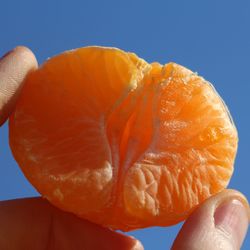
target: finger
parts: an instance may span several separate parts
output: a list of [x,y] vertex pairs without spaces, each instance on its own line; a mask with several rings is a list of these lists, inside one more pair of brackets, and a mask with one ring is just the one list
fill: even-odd
[[210,198],[206,201],[196,210],[193,213],[184,224],[175,241],[172,248],[174,250],[190,250],[197,249],[210,250],[210,249],[217,250],[222,249],[239,250],[246,234],[249,222],[249,205],[244,196],[238,192],[233,190],[226,190]]
[[5,122],[14,108],[22,85],[22,83],[28,73],[36,68],[37,68],[37,62],[35,57],[33,53],[29,49],[25,47],[19,46],[4,56],[0,61],[0,126]]
[[22,250],[26,249],[41,250],[45,249],[56,250],[76,250],[80,249],[103,250],[113,249],[130,250],[139,250],[143,249],[139,241],[133,238],[96,225],[81,219],[80,219],[73,215],[59,210],[50,205],[47,201],[41,198],[30,198],[28,199],[23,199],[0,202],[0,249],[11,250]]

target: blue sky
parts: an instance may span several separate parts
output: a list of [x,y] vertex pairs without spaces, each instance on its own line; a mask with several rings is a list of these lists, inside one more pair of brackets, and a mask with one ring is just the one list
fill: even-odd
[[[250,199],[249,176],[250,176],[249,159],[250,129],[249,104],[250,80],[249,76],[250,66],[250,1],[217,0],[203,1],[198,0],[180,1],[157,0],[153,1],[131,0],[122,1],[116,0],[107,1],[85,0],[45,0],[41,1],[29,0],[9,0],[0,2],[1,13],[0,18],[0,56],[17,45],[26,45],[32,49],[41,63],[47,58],[65,50],[88,45],[98,45],[113,46],[134,52],[149,62],[156,61],[163,63],[173,61],[183,65],[197,72],[215,85],[215,87],[228,105],[238,130],[240,139],[234,174],[229,187],[240,190]],[[8,128],[5,124],[0,130],[0,200],[37,195],[36,191],[26,180],[20,171],[11,154],[8,144]],[[154,228],[136,231],[131,233],[142,241],[146,249],[163,250],[169,249],[180,225],[168,228]],[[250,249],[249,232],[243,249]]]

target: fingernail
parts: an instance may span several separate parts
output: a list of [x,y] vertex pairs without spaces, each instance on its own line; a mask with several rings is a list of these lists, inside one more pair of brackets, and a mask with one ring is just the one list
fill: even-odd
[[1,57],[0,58],[1,61],[3,59],[13,52],[13,50],[11,50],[6,53]]
[[244,240],[248,227],[249,220],[248,217],[248,212],[246,206],[243,205],[242,202],[236,199],[234,199],[223,203],[218,206],[215,212],[214,216],[214,220],[216,228],[221,231],[224,235],[228,239],[232,241],[232,244],[235,244],[235,247],[240,248]]

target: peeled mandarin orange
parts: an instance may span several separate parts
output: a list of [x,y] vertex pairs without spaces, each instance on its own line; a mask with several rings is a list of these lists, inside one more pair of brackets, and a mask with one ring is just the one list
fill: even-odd
[[238,139],[236,130],[226,106],[211,84],[184,67],[174,63],[163,65],[156,63],[149,64],[135,55],[115,48],[99,47],[86,47],[63,53],[48,60],[42,66],[27,77],[17,107],[10,119],[10,145],[14,156],[27,178],[44,197],[57,207],[104,226],[125,231],[152,226],[168,226],[182,221],[203,201],[226,187],[232,174]]

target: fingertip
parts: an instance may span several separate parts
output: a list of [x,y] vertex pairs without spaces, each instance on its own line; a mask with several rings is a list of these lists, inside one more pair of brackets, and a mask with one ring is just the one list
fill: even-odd
[[[126,235],[122,233],[114,231],[108,228],[103,227],[77,217],[69,213],[60,211],[57,208],[54,214],[54,228],[57,233],[57,239],[61,239],[59,242],[59,246],[71,246],[71,242],[75,243],[75,249],[80,249],[85,246],[87,250],[88,249],[109,249],[132,250],[142,250],[144,249],[140,241],[132,236]],[[61,250],[61,247],[57,248]],[[64,249],[68,249],[67,247]]]
[[131,250],[144,250],[144,248],[142,244],[139,240],[135,239],[134,240],[134,244]]
[[227,189],[218,194],[218,196],[222,201],[231,200],[235,199],[240,201],[243,205],[245,208],[248,218],[249,222],[250,220],[250,209],[248,200],[246,196],[240,192],[236,190],[232,189]]
[[33,52],[28,48],[24,46],[17,46],[12,50],[4,55],[0,60],[0,126],[6,121],[13,110],[15,106],[17,100],[24,80],[29,72],[35,70],[38,66],[36,58]]
[[180,250],[185,249],[226,249],[238,249],[244,240],[248,226],[249,220],[249,205],[245,196],[241,193],[235,190],[225,190],[211,197],[202,203],[190,216],[184,224],[182,228],[174,242],[172,249],[176,249]]
[[19,45],[13,49],[12,53],[14,53],[24,60],[27,63],[28,67],[32,69],[32,68],[35,69],[38,67],[38,63],[36,58],[33,52],[29,48],[25,46]]
[[19,45],[9,51],[0,58],[0,67],[4,67],[9,66],[7,65],[14,62],[12,61],[22,61],[23,65],[23,67],[32,69],[36,69],[38,67],[38,63],[36,58],[32,50],[25,46]]

